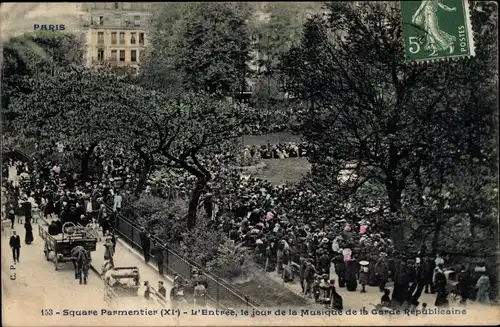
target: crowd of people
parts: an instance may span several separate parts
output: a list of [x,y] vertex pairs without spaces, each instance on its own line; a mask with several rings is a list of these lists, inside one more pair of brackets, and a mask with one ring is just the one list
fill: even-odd
[[[407,254],[395,252],[393,241],[385,235],[377,220],[354,220],[346,217],[334,220],[321,212],[325,199],[312,191],[284,185],[277,186],[230,169],[219,167],[214,171],[214,178],[210,185],[211,193],[204,199],[211,202],[208,217],[212,218],[211,228],[221,228],[230,239],[254,249],[257,261],[268,271],[275,271],[287,282],[293,281],[297,275],[304,294],[324,304],[327,298],[329,305],[340,307],[342,300],[337,295],[334,284],[351,292],[357,291],[360,283],[362,292],[367,292],[366,286],[377,286],[380,292],[387,296],[387,282],[392,281],[394,286],[390,300],[392,306],[417,305],[422,292],[433,292],[437,293],[435,304],[439,306],[447,304],[449,278],[441,257],[429,254],[424,246],[419,253]],[[135,160],[126,160],[126,153],[96,148],[96,158],[103,169],[84,181],[57,162],[35,161],[33,167],[21,162],[7,162],[8,170],[16,169],[17,180],[11,177],[5,186],[7,190],[7,210],[9,219],[16,216],[35,217],[38,211],[41,215],[56,215],[63,222],[70,221],[84,225],[97,221],[104,233],[112,230],[114,224],[113,217],[105,209],[104,203],[112,204],[114,212],[122,208],[122,194],[131,192],[137,180],[139,165]],[[484,265],[477,271],[462,267],[454,271],[458,273],[456,292],[464,303],[468,299],[487,302],[490,285]],[[164,176],[160,179],[163,183],[176,185],[179,194],[189,194],[191,180],[183,174]],[[289,148],[281,147],[298,155],[306,154],[305,149],[289,144]],[[260,153],[255,147],[253,155]],[[25,225],[27,234],[30,227]]]
[[241,154],[237,159],[239,166],[248,166],[258,164],[263,159],[281,159],[301,157],[307,157],[309,148],[306,143],[284,142],[285,143],[270,144],[258,146],[255,145],[251,146],[246,146],[241,150]]
[[287,282],[292,281],[297,275],[304,294],[323,302],[320,290],[333,286],[332,280],[337,280],[337,285],[351,292],[355,291],[366,292],[366,286],[376,286],[383,295],[388,292],[386,285],[391,281],[394,286],[390,299],[393,306],[404,305],[416,305],[423,292],[436,294],[435,305],[440,306],[447,305],[450,292],[458,296],[463,304],[469,299],[485,302],[483,294],[489,293],[491,284],[482,282],[489,278],[483,265],[476,267],[465,267],[449,264],[445,266],[443,257],[428,253],[424,245],[419,253],[402,253],[395,251],[393,241],[387,237],[378,219],[356,221],[347,217],[335,220],[328,219],[328,213],[321,210],[325,198],[310,190],[299,191],[295,188],[286,185],[274,186],[267,182],[226,169],[215,175],[211,187],[214,194],[210,201],[214,204],[207,216],[213,219],[211,228],[221,229],[236,243],[241,243],[255,250],[256,260],[268,271],[276,271]]
[[105,203],[112,203],[114,210],[120,210],[122,198],[115,178],[104,174],[102,180],[90,180],[84,183],[78,179],[76,174],[65,172],[64,166],[58,163],[48,162],[41,164],[37,162],[31,167],[26,163],[11,160],[4,164],[8,165],[9,174],[4,185],[6,197],[5,205],[7,218],[11,221],[11,228],[13,228],[17,216],[18,223],[22,223],[20,217],[25,217],[24,225],[26,232],[26,244],[30,244],[33,240],[32,228],[31,223],[36,223],[40,216],[59,218],[59,223],[54,222],[49,231],[56,234],[60,231],[64,223],[71,222],[85,226],[89,224],[98,224],[104,234],[108,234],[114,227],[113,217],[105,209]]

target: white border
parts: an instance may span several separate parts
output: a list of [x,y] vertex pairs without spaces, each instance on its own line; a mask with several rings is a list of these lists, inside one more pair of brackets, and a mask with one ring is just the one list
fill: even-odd
[[465,22],[467,26],[467,32],[469,44],[469,56],[475,56],[475,47],[473,35],[472,24],[470,13],[470,9],[468,0],[463,0],[464,14]]

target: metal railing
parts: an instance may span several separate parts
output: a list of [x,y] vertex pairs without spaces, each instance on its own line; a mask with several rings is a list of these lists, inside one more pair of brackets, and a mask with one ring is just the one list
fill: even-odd
[[[163,266],[164,270],[169,276],[175,273],[185,281],[191,279],[191,273],[194,267],[201,272],[208,284],[207,291],[207,298],[219,308],[250,307],[255,307],[259,306],[256,302],[250,299],[245,295],[235,289],[229,284],[217,276],[204,272],[202,267],[195,263],[190,261],[179,254],[174,250],[168,246],[162,246],[164,253],[164,257]],[[140,231],[139,227],[137,226],[123,215],[114,213],[115,223],[115,229],[119,235],[123,239],[130,245],[137,250],[142,252],[139,235]],[[155,237],[150,237],[150,239],[156,241],[159,245],[165,242]],[[113,214],[111,207],[107,206],[106,207],[110,214]]]
[[[218,308],[253,307],[260,306],[255,300],[252,300],[225,281],[217,276],[204,272],[202,267],[179,254],[169,246],[162,246],[164,253],[164,271],[169,275],[177,274],[182,279],[186,281],[191,279],[191,273],[194,267],[201,272],[208,284],[207,291],[207,298]],[[115,220],[115,228],[119,236],[133,248],[142,253],[142,248],[140,244],[139,227],[120,213],[113,213],[111,206],[105,206],[109,213],[112,214]],[[20,150],[14,150],[28,162],[34,161],[29,155]],[[159,244],[163,244],[166,242],[154,237],[150,238]]]

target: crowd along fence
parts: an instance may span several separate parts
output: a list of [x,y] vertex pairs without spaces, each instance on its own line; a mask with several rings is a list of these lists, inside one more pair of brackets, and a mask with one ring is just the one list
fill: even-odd
[[[167,245],[163,245],[164,255],[164,271],[171,276],[175,273],[185,281],[189,281],[192,276],[192,270],[195,268],[202,273],[208,284],[207,291],[207,295],[210,301],[218,308],[225,309],[243,307],[258,307],[258,303],[236,289],[231,285],[222,279],[205,271],[202,267],[179,254]],[[142,253],[139,234],[141,228],[121,214],[114,214],[115,220],[115,228],[119,236],[133,248]],[[21,150],[14,151],[26,161],[32,162],[32,158]],[[165,244],[165,242],[155,237],[150,238],[160,244]],[[105,206],[111,215],[113,213],[111,206]]]
[[[208,284],[207,290],[207,294],[210,300],[219,308],[250,307],[255,307],[259,305],[237,290],[219,277],[206,272],[197,264],[188,260],[167,245],[161,245],[164,252],[164,259],[163,263],[165,272],[170,276],[175,273],[184,280],[190,280],[193,268],[201,271]],[[142,253],[142,249],[140,243],[140,228],[135,224],[124,216],[118,213],[114,215],[115,219],[115,229],[122,238],[130,245],[137,250]],[[166,242],[154,237],[150,238],[159,244],[163,244]],[[113,214],[111,207],[106,207],[110,214]]]

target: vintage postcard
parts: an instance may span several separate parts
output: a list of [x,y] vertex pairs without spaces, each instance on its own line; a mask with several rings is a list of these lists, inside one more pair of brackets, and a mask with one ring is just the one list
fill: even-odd
[[448,0],[416,1],[252,2],[185,2],[1,3],[1,77],[2,177],[1,272],[2,326],[309,326],[492,325],[500,323],[499,286],[498,143],[498,6],[496,1]]

